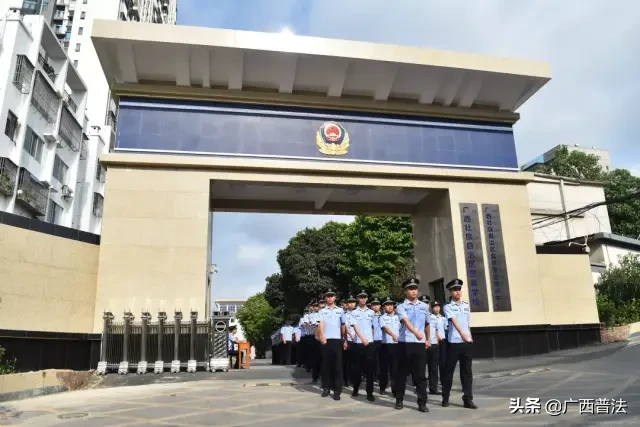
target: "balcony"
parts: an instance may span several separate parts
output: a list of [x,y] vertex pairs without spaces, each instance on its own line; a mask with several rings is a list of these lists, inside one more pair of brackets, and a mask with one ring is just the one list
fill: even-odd
[[59,134],[62,140],[66,142],[70,149],[75,152],[80,151],[82,140],[82,128],[68,108],[63,108],[60,121]]
[[63,21],[64,19],[64,15],[65,15],[63,11],[61,12],[59,11],[54,14],[53,19],[55,21]]
[[96,169],[96,180],[100,183],[105,183],[106,179],[106,170],[98,161]]
[[69,93],[65,90],[63,96],[63,98],[65,102],[71,110],[75,113],[77,112],[77,105]]
[[66,34],[66,29],[62,26],[56,26],[54,31],[56,35],[61,36]]
[[10,197],[12,197],[14,192],[18,173],[18,166],[12,162],[9,158],[4,157],[0,157],[0,194]]
[[48,193],[48,188],[28,171],[24,168],[20,168],[18,176],[18,189],[16,197],[16,202],[28,210],[35,216],[44,216],[46,212]]
[[93,215],[99,218],[102,217],[103,209],[104,197],[99,193],[95,193],[94,191],[93,203],[93,207],[92,211]]
[[38,72],[36,76],[33,93],[31,100],[31,103],[34,107],[48,123],[54,123],[57,117],[60,100],[56,92],[51,87],[42,74]]
[[52,82],[55,82],[57,75],[55,68],[51,65],[42,53],[39,53],[38,60],[38,62],[47,76],[51,79]]
[[83,135],[80,152],[80,159],[82,160],[86,160],[88,155],[88,141],[89,139],[85,132]]

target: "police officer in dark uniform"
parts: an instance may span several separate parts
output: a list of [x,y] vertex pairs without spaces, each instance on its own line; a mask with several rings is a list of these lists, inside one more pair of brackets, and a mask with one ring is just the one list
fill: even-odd
[[440,303],[436,301],[431,302],[430,327],[430,334],[431,346],[427,350],[428,379],[429,393],[434,395],[438,394],[438,385],[440,366],[440,347],[444,333],[444,319],[440,314]]
[[371,303],[371,308],[374,312],[376,317],[374,318],[373,325],[373,355],[374,377],[379,382],[380,366],[380,361],[379,357],[382,340],[382,330],[379,321],[379,317],[383,314],[381,310],[381,303],[378,298],[374,298],[374,299]]
[[377,318],[382,331],[382,343],[380,347],[380,378],[379,382],[381,395],[385,395],[387,387],[389,383],[389,378],[391,378],[391,391],[395,398],[395,378],[397,367],[397,359],[396,354],[399,331],[400,331],[400,321],[394,309],[395,303],[388,297],[384,302],[383,307],[384,314]]
[[353,389],[352,396],[358,396],[359,386],[360,386],[363,374],[366,378],[366,388],[367,400],[372,402],[376,400],[373,395],[374,381],[374,357],[373,334],[373,322],[376,317],[375,312],[366,306],[368,296],[364,290],[357,295],[358,306],[347,315],[345,323],[347,327],[352,325],[356,335],[354,339],[353,350],[351,357],[352,364],[351,367],[352,371],[351,374]]
[[449,324],[448,329],[448,351],[444,377],[442,383],[443,388],[442,395],[442,407],[449,407],[449,400],[453,377],[457,363],[460,361],[460,376],[462,387],[464,408],[477,409],[473,401],[472,386],[472,358],[471,354],[473,341],[470,329],[470,305],[461,299],[461,292],[463,281],[459,279],[454,279],[446,285],[452,298],[450,302],[444,307],[445,317]]
[[406,298],[403,303],[398,305],[397,313],[401,323],[397,353],[398,361],[398,367],[396,375],[396,409],[402,409],[406,386],[407,374],[411,373],[416,389],[418,408],[419,412],[428,412],[425,370],[426,370],[426,349],[430,346],[429,308],[426,304],[418,300],[418,290],[419,280],[415,278],[410,278],[403,283],[406,293]]

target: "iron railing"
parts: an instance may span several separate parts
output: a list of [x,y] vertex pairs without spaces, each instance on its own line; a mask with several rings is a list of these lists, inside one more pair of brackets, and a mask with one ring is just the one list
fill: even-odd
[[0,157],[0,194],[10,197],[12,197],[14,192],[18,175],[18,166],[14,163],[9,158],[5,157]]
[[31,63],[26,55],[17,55],[16,61],[16,65],[13,78],[13,83],[23,94],[27,94],[31,91],[32,80],[35,68]]

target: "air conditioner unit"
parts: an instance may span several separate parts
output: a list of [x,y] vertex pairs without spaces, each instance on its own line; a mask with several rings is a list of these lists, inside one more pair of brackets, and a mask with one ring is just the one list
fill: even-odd
[[43,133],[43,137],[46,142],[49,143],[57,143],[58,141],[58,139],[57,134],[51,133]]

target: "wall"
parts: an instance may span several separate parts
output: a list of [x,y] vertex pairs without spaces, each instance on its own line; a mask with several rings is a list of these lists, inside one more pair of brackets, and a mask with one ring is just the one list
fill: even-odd
[[91,244],[2,224],[0,224],[0,325],[1,329],[75,333],[89,333],[92,327],[96,287],[99,245]]
[[546,254],[537,255],[540,280],[540,288],[542,292],[544,301],[544,311],[548,324],[580,324],[599,323],[599,319],[595,299],[595,294],[588,255],[584,254],[566,255]]
[[[569,219],[569,236],[567,232],[564,220],[563,221],[534,230],[535,244],[541,244],[551,241],[559,241],[601,232],[611,232],[611,227],[606,206],[600,206],[585,212],[582,216]],[[560,183],[559,179],[536,177],[535,181],[527,185],[531,212],[533,221],[552,214],[560,215],[563,211]],[[605,200],[603,185],[584,183],[577,183],[570,180],[564,182],[564,196],[567,211],[583,207],[588,204]]]
[[197,310],[204,319],[206,295],[209,207],[209,178],[207,173],[185,170],[181,172],[110,167],[106,181],[98,280],[93,328],[94,333],[102,330],[102,314],[104,310],[109,310],[120,318],[124,310],[130,310],[138,317],[144,309],[154,312],[165,310],[170,314],[176,309]]

